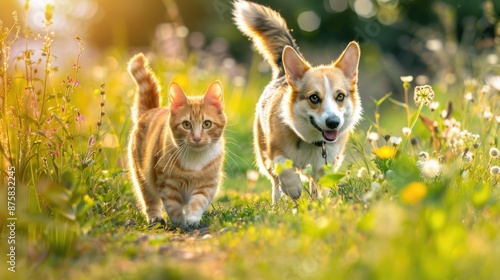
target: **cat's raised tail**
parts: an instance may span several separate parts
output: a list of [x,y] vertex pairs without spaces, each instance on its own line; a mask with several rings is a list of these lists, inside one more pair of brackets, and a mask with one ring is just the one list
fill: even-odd
[[133,78],[137,86],[137,90],[136,97],[132,114],[133,121],[137,122],[141,115],[148,111],[148,110],[160,107],[161,101],[161,87],[156,77],[149,67],[149,63],[146,57],[141,53],[137,54],[129,61],[128,70],[130,74]]

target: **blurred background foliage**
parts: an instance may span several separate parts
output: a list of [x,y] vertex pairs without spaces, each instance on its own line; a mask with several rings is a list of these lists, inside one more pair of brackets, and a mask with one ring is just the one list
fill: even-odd
[[[494,47],[499,30],[497,17],[500,7],[491,1],[443,0],[330,0],[281,2],[277,0],[255,1],[265,4],[279,11],[287,21],[288,25],[307,59],[316,64],[334,60],[349,40],[358,40],[362,45],[361,81],[360,86],[362,95],[377,98],[400,87],[399,77],[402,73],[414,75],[420,84],[428,83],[429,77],[442,81],[445,87],[478,74],[484,74],[469,60],[483,53],[491,52],[488,64],[498,63]],[[46,3],[53,2],[57,10],[53,27],[59,39],[60,49],[72,51],[60,38],[66,36],[71,40],[77,33],[86,43],[86,62],[93,65],[111,50],[124,50],[131,52],[153,49],[158,54],[184,59],[192,49],[205,49],[217,54],[221,59],[232,58],[239,62],[248,63],[255,54],[249,48],[249,42],[235,27],[232,21],[231,9],[232,3],[228,0],[192,0],[186,1],[164,0],[132,1],[104,0],[53,0],[49,1],[30,1],[33,24],[40,25]],[[21,11],[25,1],[3,0],[0,18],[9,25],[12,10]],[[234,64],[235,60],[226,60],[226,64]],[[465,67],[457,67],[456,63],[463,63]],[[262,71],[269,71],[263,63]]]

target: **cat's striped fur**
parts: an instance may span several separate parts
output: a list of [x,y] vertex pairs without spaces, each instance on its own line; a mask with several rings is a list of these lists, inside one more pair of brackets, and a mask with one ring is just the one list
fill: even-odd
[[130,169],[137,199],[150,224],[160,223],[166,225],[161,209],[165,209],[173,226],[194,227],[198,226],[204,212],[213,200],[222,179],[222,168],[225,152],[225,143],[223,135],[226,123],[226,117],[224,113],[223,90],[221,84],[217,81],[211,84],[204,96],[187,97],[178,84],[172,83],[169,88],[169,104],[165,107],[160,107],[161,101],[160,86],[144,55],[138,54],[129,61],[129,71],[137,85],[137,95],[133,111],[134,125],[129,138],[128,156]]

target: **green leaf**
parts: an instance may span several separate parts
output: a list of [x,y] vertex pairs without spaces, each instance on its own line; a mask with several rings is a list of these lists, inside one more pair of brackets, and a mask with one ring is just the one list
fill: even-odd
[[392,98],[389,98],[389,102],[390,101],[396,105],[400,106],[401,107],[406,108],[406,104],[402,102],[396,100]]
[[341,179],[345,177],[346,173],[342,172],[336,172],[338,173],[334,173],[328,174],[319,179],[319,185],[332,188],[336,186],[340,181]]
[[376,106],[380,106],[384,101],[392,95],[392,93],[387,93],[386,95],[381,98],[382,99],[376,100],[374,98],[374,103],[375,101]]

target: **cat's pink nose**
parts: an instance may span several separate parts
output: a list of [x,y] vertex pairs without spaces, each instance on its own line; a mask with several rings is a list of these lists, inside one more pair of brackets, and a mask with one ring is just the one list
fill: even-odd
[[203,139],[200,137],[193,137],[193,141],[198,142],[199,142]]

